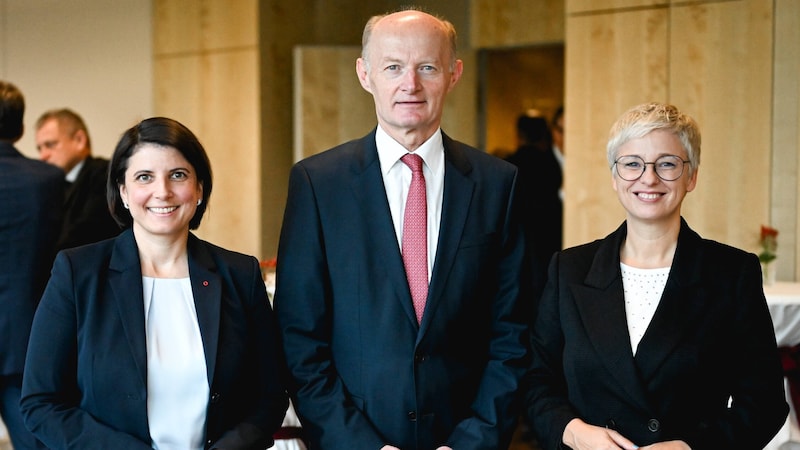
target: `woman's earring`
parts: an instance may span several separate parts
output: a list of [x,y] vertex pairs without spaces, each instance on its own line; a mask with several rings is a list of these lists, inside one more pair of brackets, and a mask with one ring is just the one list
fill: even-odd
[[198,206],[201,205],[202,201],[202,197],[201,199],[198,199],[197,204]]
[[123,206],[125,209],[129,209],[129,204],[127,202],[123,202]]

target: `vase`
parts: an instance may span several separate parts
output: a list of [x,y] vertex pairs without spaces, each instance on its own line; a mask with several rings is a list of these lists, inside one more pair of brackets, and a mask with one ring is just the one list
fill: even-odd
[[769,286],[774,285],[776,280],[776,274],[777,270],[776,263],[773,261],[769,262],[761,262],[762,270],[762,276],[763,284]]

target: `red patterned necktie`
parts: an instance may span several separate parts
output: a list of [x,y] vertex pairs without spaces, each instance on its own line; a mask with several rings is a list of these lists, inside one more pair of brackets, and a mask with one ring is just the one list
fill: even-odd
[[427,233],[427,206],[425,181],[422,169],[423,158],[415,154],[409,153],[400,159],[412,169],[412,178],[405,207],[404,215],[402,241],[402,253],[405,269],[418,322],[422,319],[428,292]]

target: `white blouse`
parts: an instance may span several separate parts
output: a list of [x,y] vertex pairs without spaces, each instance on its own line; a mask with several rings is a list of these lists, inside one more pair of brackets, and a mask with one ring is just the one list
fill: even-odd
[[641,339],[650,323],[664,291],[670,268],[643,269],[637,268],[620,263],[623,283],[626,316],[633,354],[635,355]]
[[206,415],[210,389],[207,378],[204,351],[189,278],[173,279],[143,277],[147,354],[147,414],[153,450],[203,450],[204,444]]

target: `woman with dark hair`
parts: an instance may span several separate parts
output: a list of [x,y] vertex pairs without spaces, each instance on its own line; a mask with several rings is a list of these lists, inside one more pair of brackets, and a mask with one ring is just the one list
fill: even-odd
[[118,237],[60,252],[34,320],[24,374],[21,406],[27,427],[51,449],[263,449],[271,445],[273,433],[279,428],[288,404],[287,395],[277,375],[283,365],[277,345],[276,327],[257,259],[217,247],[189,233],[199,226],[212,192],[212,173],[206,151],[190,130],[171,118],[148,118],[123,133],[110,162],[107,196],[109,208],[116,221],[126,229]]

